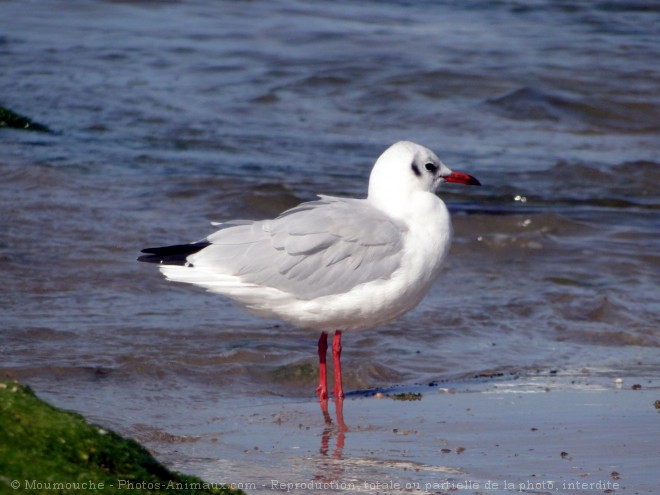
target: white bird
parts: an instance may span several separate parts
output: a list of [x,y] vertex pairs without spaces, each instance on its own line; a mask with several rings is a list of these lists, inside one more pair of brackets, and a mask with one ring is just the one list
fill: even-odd
[[318,200],[304,203],[284,212],[274,219],[257,221],[231,221],[219,224],[219,230],[201,241],[189,244],[144,249],[139,261],[158,263],[161,271],[169,280],[194,284],[238,301],[259,315],[278,318],[298,326],[322,331],[318,346],[320,364],[318,394],[321,401],[328,399],[326,371],[327,330],[336,329],[333,344],[335,398],[343,398],[341,374],[341,331],[362,329],[377,326],[396,318],[417,306],[432,286],[448,253],[452,238],[452,227],[449,212],[435,191],[442,182],[480,185],[478,180],[469,175],[451,170],[429,149],[408,141],[401,141],[391,146],[378,158],[371,172],[367,199],[356,199],[322,196]]

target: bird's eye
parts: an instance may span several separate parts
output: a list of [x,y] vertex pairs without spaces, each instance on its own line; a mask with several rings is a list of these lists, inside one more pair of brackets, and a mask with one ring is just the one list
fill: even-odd
[[433,163],[430,162],[425,164],[425,169],[430,172],[435,174],[439,168]]

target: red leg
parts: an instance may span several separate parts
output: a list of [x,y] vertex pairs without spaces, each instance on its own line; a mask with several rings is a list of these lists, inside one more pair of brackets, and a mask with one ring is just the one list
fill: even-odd
[[327,351],[327,332],[322,332],[318,341],[319,370],[319,384],[317,388],[318,397],[320,401],[328,400],[327,377],[326,357]]
[[341,342],[342,330],[336,330],[334,335],[332,348],[334,372],[334,393],[335,399],[343,399],[344,395],[342,383],[341,358]]

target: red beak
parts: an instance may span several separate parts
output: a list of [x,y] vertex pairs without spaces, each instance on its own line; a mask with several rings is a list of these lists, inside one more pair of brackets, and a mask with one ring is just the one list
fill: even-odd
[[442,178],[447,182],[464,184],[465,185],[473,185],[480,186],[481,184],[477,179],[470,175],[460,172],[454,171],[449,175]]

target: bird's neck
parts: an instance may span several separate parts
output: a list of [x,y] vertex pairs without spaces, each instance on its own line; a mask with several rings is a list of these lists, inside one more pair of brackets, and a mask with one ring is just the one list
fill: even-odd
[[367,200],[374,206],[388,214],[389,216],[402,221],[407,224],[419,221],[423,222],[428,221],[436,221],[439,214],[444,217],[446,213],[446,208],[443,202],[433,193],[425,191],[402,192],[394,190],[390,190],[385,193],[374,193],[370,191]]

